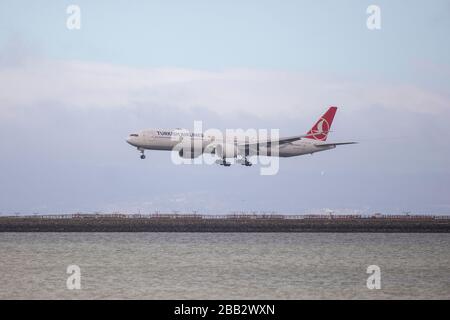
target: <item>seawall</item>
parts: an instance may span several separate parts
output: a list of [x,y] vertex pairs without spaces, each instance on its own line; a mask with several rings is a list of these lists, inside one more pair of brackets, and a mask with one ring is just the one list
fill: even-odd
[[72,215],[65,216],[0,217],[0,232],[336,232],[346,232],[411,233],[450,233],[450,216],[445,216],[413,217],[415,216],[395,217],[341,217],[269,216],[265,217],[251,216],[185,216],[181,215],[151,216],[143,216],[107,215],[103,216],[93,215],[86,215],[80,216]]

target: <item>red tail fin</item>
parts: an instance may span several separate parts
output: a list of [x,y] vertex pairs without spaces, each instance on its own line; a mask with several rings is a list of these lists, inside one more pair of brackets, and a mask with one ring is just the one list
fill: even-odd
[[328,134],[331,128],[332,123],[337,110],[337,107],[331,106],[325,113],[316,123],[307,134],[309,135],[305,138],[323,141],[326,141],[327,137]]

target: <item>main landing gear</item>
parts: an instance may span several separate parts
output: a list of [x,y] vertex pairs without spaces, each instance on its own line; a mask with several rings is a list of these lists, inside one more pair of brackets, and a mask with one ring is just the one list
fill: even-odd
[[253,165],[252,164],[245,156],[245,158],[239,159],[240,160],[236,161],[242,165],[249,167]]
[[[252,164],[247,158],[241,158],[243,159],[238,159],[237,158],[236,163],[249,167],[253,165]],[[219,159],[215,161],[217,164],[222,165],[226,167],[230,167],[231,165],[231,163],[226,161],[226,159]]]
[[241,165],[244,165],[248,167],[252,166],[252,163],[251,162],[246,159],[248,158],[245,158],[244,161],[245,162]]
[[221,165],[223,165],[225,167],[230,167],[231,165],[231,163],[226,161],[225,157],[222,161]]
[[216,162],[217,164],[222,165],[226,167],[230,167],[231,165],[231,163],[226,161],[225,157],[224,159],[218,160],[216,160]]

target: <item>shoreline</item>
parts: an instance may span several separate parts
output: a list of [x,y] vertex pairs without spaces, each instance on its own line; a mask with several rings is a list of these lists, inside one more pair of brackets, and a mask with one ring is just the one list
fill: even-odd
[[450,233],[450,217],[443,216],[417,217],[410,216],[406,217],[351,217],[343,218],[339,217],[327,218],[306,217],[288,218],[281,216],[258,217],[250,216],[185,216],[181,215],[153,216],[91,216],[85,215],[83,216],[58,216],[52,217],[48,216],[26,217],[0,217],[0,232],[206,232],[270,232],[313,233],[317,232],[326,233]]

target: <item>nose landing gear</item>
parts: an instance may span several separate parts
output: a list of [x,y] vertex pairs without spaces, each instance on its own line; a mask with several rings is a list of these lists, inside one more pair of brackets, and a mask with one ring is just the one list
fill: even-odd
[[140,159],[141,157],[141,159],[145,159],[146,157],[144,153],[144,150],[139,148],[138,149],[141,153]]

